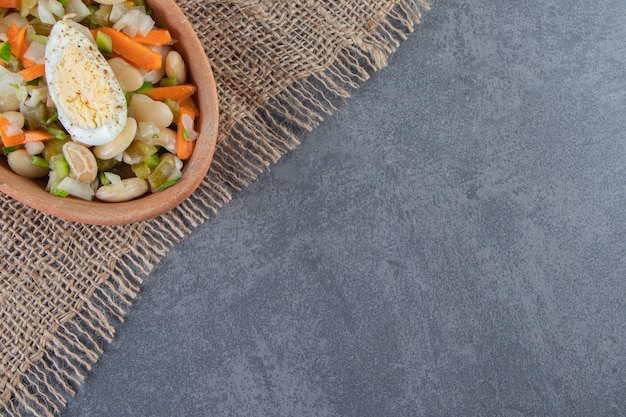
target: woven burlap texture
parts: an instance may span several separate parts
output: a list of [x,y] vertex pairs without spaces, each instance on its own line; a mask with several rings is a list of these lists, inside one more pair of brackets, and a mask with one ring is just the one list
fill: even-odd
[[213,66],[219,95],[220,121],[218,145],[211,168],[198,190],[178,208],[151,221],[116,227],[91,226],[67,222],[48,216],[1,195],[0,300],[0,415],[58,415],[96,361],[137,294],[141,282],[166,252],[230,199],[233,192],[245,186],[284,154],[297,146],[299,136],[318,125],[327,114],[375,71],[386,65],[388,56],[413,29],[427,5],[421,0],[255,0],[221,1],[182,0],[178,3],[196,29]]

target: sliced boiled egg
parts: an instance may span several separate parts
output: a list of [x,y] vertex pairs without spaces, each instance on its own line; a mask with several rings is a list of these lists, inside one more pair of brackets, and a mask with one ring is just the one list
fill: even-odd
[[112,142],[123,129],[127,119],[127,105],[123,89],[103,55],[99,51],[90,33],[81,25],[70,20],[61,20],[54,24],[47,41],[45,53],[45,73],[50,97],[57,109],[59,120],[74,140],[87,145],[102,145]]

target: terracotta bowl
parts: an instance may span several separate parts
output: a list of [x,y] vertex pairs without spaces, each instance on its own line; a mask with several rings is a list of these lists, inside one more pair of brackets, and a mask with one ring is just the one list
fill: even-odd
[[182,179],[176,184],[158,193],[149,194],[132,201],[120,203],[108,203],[97,201],[86,201],[71,197],[63,198],[50,195],[44,188],[47,177],[41,180],[26,179],[12,172],[7,163],[5,158],[0,156],[0,191],[31,207],[51,215],[71,221],[102,225],[120,225],[149,219],[170,211],[188,197],[198,187],[208,170],[212,160],[216,144],[218,120],[218,110],[216,86],[210,64],[201,44],[192,26],[174,0],[149,0],[148,4],[154,12],[153,16],[158,26],[168,28],[177,42],[174,47],[183,57],[187,65],[190,82],[199,86],[195,97],[200,114],[197,125],[200,135],[197,141],[193,155],[184,165]]

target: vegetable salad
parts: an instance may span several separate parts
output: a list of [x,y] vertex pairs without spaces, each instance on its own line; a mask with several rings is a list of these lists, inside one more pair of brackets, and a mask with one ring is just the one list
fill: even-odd
[[167,29],[157,27],[144,0],[0,0],[0,139],[9,167],[18,174],[30,178],[47,178],[46,189],[55,196],[114,202],[128,201],[149,192],[158,192],[181,180],[183,161],[191,157],[198,134],[194,125],[199,115],[193,100],[197,87],[187,82],[187,68],[180,54],[173,49],[174,40]]

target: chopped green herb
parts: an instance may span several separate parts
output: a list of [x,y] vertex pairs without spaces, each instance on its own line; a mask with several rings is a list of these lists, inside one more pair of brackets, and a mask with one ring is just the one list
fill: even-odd
[[22,146],[20,145],[16,145],[18,146],[4,147],[2,148],[3,154],[6,155],[7,155],[12,152],[22,148]]
[[182,131],[182,132],[184,140],[187,141],[189,141],[189,137],[186,129],[184,127]]
[[31,164],[38,167],[42,168],[49,169],[49,165],[47,161],[42,157],[37,155],[33,155],[30,159]]
[[61,129],[56,128],[48,127],[47,132],[51,134],[57,139],[62,140],[66,140],[68,137],[67,133],[66,133]]
[[[58,120],[58,113],[55,108],[55,110],[54,114],[53,114],[45,121],[45,125],[48,125]],[[53,133],[51,132],[50,132],[51,134]]]

